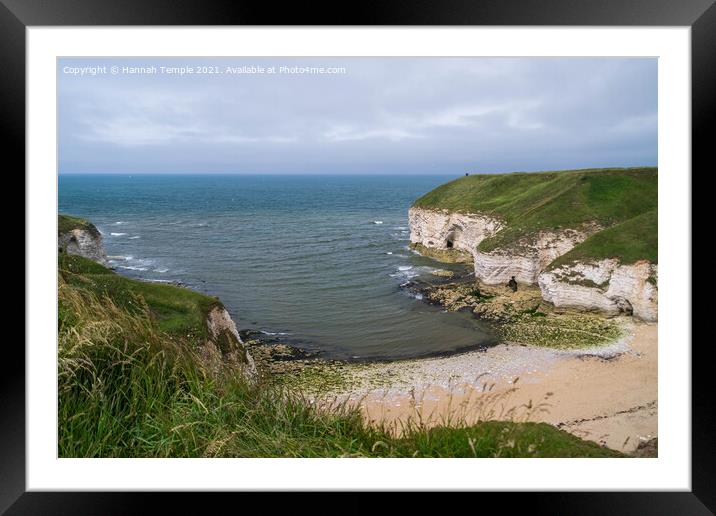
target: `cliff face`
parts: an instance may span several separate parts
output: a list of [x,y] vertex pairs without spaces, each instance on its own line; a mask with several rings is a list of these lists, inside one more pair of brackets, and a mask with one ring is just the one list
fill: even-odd
[[69,254],[79,255],[99,263],[103,265],[107,265],[107,256],[103,244],[101,233],[92,224],[87,227],[78,227],[58,232],[58,247],[65,252]]
[[468,263],[473,261],[473,253],[479,243],[502,229],[503,225],[499,220],[491,217],[474,214],[451,213],[446,210],[435,211],[414,207],[409,210],[410,241],[413,247],[428,254],[432,254],[437,258],[453,256],[452,261],[464,262]]
[[598,226],[586,226],[581,230],[567,229],[561,232],[539,231],[535,237],[522,239],[518,244],[509,250],[497,249],[490,252],[480,252],[477,246],[485,239],[493,236],[507,226],[498,219],[486,215],[451,213],[446,210],[434,211],[412,206],[409,211],[410,240],[415,248],[438,259],[453,252],[459,253],[464,259],[448,261],[461,261],[474,264],[476,278],[488,285],[507,283],[513,275],[519,283],[536,284],[539,273],[558,257],[566,253],[593,233],[599,230]]
[[506,228],[506,224],[495,218],[476,214],[464,214],[413,207],[409,212],[411,242],[417,250],[440,260],[454,252],[459,252],[465,262],[473,262],[476,279],[487,285],[506,284],[513,275],[520,284],[539,285],[543,299],[558,307],[601,312],[609,314],[630,313],[643,320],[656,321],[658,309],[656,278],[658,271],[657,265],[646,261],[625,265],[614,259],[584,262],[567,265],[548,271],[548,265],[603,228],[597,224],[584,224],[578,229],[565,229],[561,231],[539,231],[533,236],[522,239],[508,249],[499,248],[488,252],[478,251],[478,245],[486,238],[491,237]]
[[473,255],[476,278],[488,285],[502,284],[507,283],[513,275],[518,283],[536,284],[539,274],[555,259],[571,250],[574,246],[583,241],[592,233],[598,229],[595,227],[589,227],[580,231],[569,229],[560,232],[548,231],[540,231],[533,239],[525,239],[518,243],[514,248],[509,250],[499,249],[489,252],[483,252],[473,249]]
[[206,324],[209,336],[204,347],[204,358],[211,364],[218,364],[223,361],[239,366],[244,374],[249,379],[256,379],[257,372],[254,360],[248,352],[229,313],[223,306],[216,306],[209,311],[206,318]]
[[601,311],[610,314],[627,313],[646,321],[656,321],[658,317],[658,266],[644,260],[633,264],[623,265],[613,258],[594,262],[565,265],[539,275],[539,285],[544,299],[558,307],[562,307]]

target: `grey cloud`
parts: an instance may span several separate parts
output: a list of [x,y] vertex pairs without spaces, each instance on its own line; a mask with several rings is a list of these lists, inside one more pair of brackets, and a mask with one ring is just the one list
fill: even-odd
[[[60,172],[218,172],[265,173],[459,173],[470,171],[540,170],[600,166],[656,165],[657,154],[657,63],[656,59],[576,58],[289,58],[175,59],[66,59],[58,62]],[[189,63],[221,66],[262,65],[345,66],[346,75],[226,75],[204,76],[126,75],[70,76],[62,73],[63,66],[181,64]]]

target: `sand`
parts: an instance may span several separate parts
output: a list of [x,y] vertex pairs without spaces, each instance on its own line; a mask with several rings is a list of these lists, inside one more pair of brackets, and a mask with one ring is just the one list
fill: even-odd
[[[434,425],[452,421],[466,420],[470,422],[488,419],[546,422],[579,436],[628,453],[633,451],[640,443],[657,436],[657,324],[629,322],[629,337],[605,348],[577,352],[560,351],[514,345],[503,345],[484,351],[442,358],[401,362],[376,366],[362,372],[365,388],[354,389],[348,399],[360,406],[366,418],[373,423],[387,423],[398,430],[411,420]],[[371,377],[391,378],[387,387],[376,389],[369,388]]]

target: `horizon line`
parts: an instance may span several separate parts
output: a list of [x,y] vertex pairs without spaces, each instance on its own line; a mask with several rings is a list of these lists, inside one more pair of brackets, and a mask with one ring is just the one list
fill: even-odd
[[120,176],[181,175],[195,175],[250,176],[369,176],[446,176],[458,175],[460,177],[466,175],[518,173],[532,173],[608,169],[623,169],[658,168],[658,164],[643,164],[645,165],[613,166],[595,166],[572,168],[525,170],[519,170],[513,169],[507,170],[452,172],[369,172],[365,173],[357,172],[344,173],[334,172],[214,172],[199,172],[193,171],[189,172],[177,171],[161,172],[157,171],[147,172],[74,172],[60,171],[56,172],[56,176],[91,175]]

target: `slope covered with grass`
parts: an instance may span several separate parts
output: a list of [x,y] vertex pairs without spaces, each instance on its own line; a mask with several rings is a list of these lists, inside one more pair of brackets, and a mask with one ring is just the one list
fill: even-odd
[[205,319],[211,308],[222,305],[218,299],[179,286],[137,281],[124,277],[97,263],[80,256],[60,253],[58,271],[63,281],[69,285],[78,287],[101,297],[109,297],[117,307],[132,313],[143,310],[142,302],[146,304],[150,314],[156,322],[159,329],[165,332],[198,338],[206,337]]
[[657,188],[658,176],[656,168],[616,168],[612,169],[594,169],[533,173],[485,174],[465,176],[440,186],[418,199],[413,206],[428,209],[487,214],[503,220],[507,227],[491,238],[486,239],[480,243],[479,249],[488,252],[498,248],[508,249],[522,239],[542,230],[554,230],[579,227],[587,223],[596,223],[608,227],[621,223],[657,208]]
[[215,299],[176,287],[143,283],[124,278],[101,266],[80,257],[61,255],[59,263],[58,314],[58,385],[59,457],[494,457],[621,457],[620,453],[581,439],[546,424],[494,422],[427,429],[416,425],[407,427],[400,438],[386,429],[368,426],[357,409],[339,405],[333,410],[319,410],[296,391],[261,383],[249,385],[228,363],[223,370],[205,371],[196,355],[200,315]]
[[617,258],[621,264],[630,264],[640,260],[646,260],[652,263],[658,263],[658,215],[656,210],[652,210],[599,232],[593,235],[564,255],[560,257],[550,264],[550,268],[553,269],[561,265],[579,261]]

